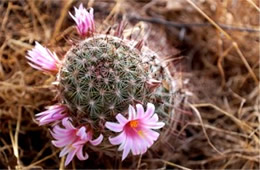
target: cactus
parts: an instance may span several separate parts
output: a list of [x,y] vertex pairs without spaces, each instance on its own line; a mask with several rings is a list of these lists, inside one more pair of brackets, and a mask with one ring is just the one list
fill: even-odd
[[146,64],[141,62],[140,52],[136,49],[133,48],[119,38],[111,36],[98,36],[86,39],[71,49],[66,55],[64,63],[59,73],[59,78],[62,101],[67,104],[76,117],[78,116],[87,118],[93,121],[103,120],[101,119],[110,120],[112,119],[110,117],[116,113],[124,111],[128,106],[136,101],[144,102],[149,98],[149,93],[146,84],[149,75],[147,71],[145,71]]
[[[103,140],[103,134],[105,139],[117,132],[121,130],[126,130],[126,133],[134,139],[139,135],[141,141],[145,132],[153,128],[150,124],[157,125],[156,130],[162,127],[166,124],[170,124],[175,116],[173,107],[177,106],[179,101],[178,86],[178,81],[174,80],[165,62],[162,61],[157,54],[144,45],[142,40],[138,42],[136,41],[125,39],[121,35],[123,26],[119,25],[116,36],[104,34],[97,34],[93,32],[95,29],[92,8],[89,14],[81,5],[79,9],[75,9],[77,15],[73,18],[78,25],[77,29],[83,40],[72,47],[66,54],[63,60],[59,60],[56,55],[39,44],[33,50],[29,52],[27,57],[34,68],[57,75],[57,80],[58,104],[51,107],[48,110],[36,115],[41,126],[56,121],[62,124],[65,129],[63,129],[57,125],[53,128],[52,136],[57,140],[53,144],[58,147],[64,147],[62,153],[77,153],[79,160],[85,160],[89,156],[81,154],[84,144],[88,142],[95,146],[99,144],[104,145],[118,144],[118,142]],[[158,132],[148,131],[155,135],[142,146],[132,147],[133,155],[142,154],[159,138]],[[141,110],[147,104],[147,114],[150,112],[148,117],[138,117],[133,116],[127,120],[127,114],[134,114],[134,106],[138,107],[137,114],[144,115]],[[128,155],[130,146],[124,146],[123,159]],[[68,154],[65,164],[70,162],[74,155]],[[120,125],[113,123],[116,119],[119,121]],[[92,136],[97,137],[96,140],[92,140]],[[141,127],[141,123],[149,123],[145,124]],[[109,150],[103,149],[104,153]],[[60,133],[62,132],[67,133],[68,135]],[[128,141],[133,140],[129,137]],[[121,119],[121,123],[118,117],[118,115]]]
[[154,52],[146,50],[144,54],[134,47],[135,42],[108,35],[98,35],[86,39],[70,49],[67,53],[63,64],[59,72],[58,76],[60,96],[62,103],[66,104],[70,110],[71,115],[78,124],[84,123],[89,124],[94,128],[96,132],[100,132],[104,130],[103,125],[105,121],[112,121],[117,113],[124,113],[130,104],[134,105],[137,103],[147,104],[148,102],[159,101],[163,104],[157,104],[162,105],[166,102],[168,102],[169,97],[164,97],[160,95],[160,91],[166,93],[170,90],[163,88],[161,83],[158,84],[155,90],[149,85],[151,79],[164,80],[165,73],[164,75],[158,72],[165,69],[161,66],[157,66],[159,70],[155,72],[156,66],[155,64],[157,55]]

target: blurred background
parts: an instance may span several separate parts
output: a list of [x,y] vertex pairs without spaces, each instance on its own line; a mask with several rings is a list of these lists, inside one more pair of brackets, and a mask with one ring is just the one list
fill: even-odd
[[81,162],[76,159],[67,168],[107,168],[153,169],[157,168],[168,169],[259,169],[260,159],[260,133],[259,124],[260,120],[259,77],[259,20],[259,1],[255,0],[88,0],[0,0],[0,7],[0,148],[0,168],[8,169],[37,168],[49,169],[56,168],[64,169],[62,160],[58,157],[59,150],[51,145],[51,137],[47,127],[38,127],[34,114],[44,110],[44,107],[51,104],[55,95],[52,91],[51,84],[55,77],[43,73],[32,68],[27,64],[26,51],[32,48],[35,40],[54,51],[60,56],[64,55],[71,45],[77,38],[77,33],[73,20],[69,17],[68,12],[74,12],[73,6],[78,7],[81,2],[86,7],[93,7],[95,11],[95,17],[96,27],[99,32],[105,32],[109,27],[113,28],[122,20],[128,21],[127,30],[141,30],[140,36],[144,37],[148,46],[159,53],[163,57],[172,57],[172,63],[177,71],[174,75],[180,77],[183,81],[185,90],[189,92],[188,102],[182,111],[185,116],[172,140],[165,142],[164,148],[159,148],[157,152],[150,152],[142,157],[122,162],[118,159],[102,155],[102,152],[87,151],[91,156],[89,160]]

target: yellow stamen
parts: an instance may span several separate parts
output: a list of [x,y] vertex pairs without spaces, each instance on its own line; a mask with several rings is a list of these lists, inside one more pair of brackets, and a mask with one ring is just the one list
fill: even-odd
[[144,138],[144,134],[143,131],[140,130],[137,132],[140,137]]
[[137,120],[133,120],[131,121],[130,122],[130,127],[135,128],[138,126],[138,121]]

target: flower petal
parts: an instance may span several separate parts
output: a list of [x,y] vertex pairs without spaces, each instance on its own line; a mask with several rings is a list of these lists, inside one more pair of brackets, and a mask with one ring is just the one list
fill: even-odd
[[145,113],[144,118],[149,118],[153,115],[155,110],[155,106],[151,103],[148,103],[147,105],[147,109]]
[[90,140],[90,143],[95,146],[99,145],[102,141],[103,139],[103,135],[101,134],[100,133],[99,137],[94,140]]
[[150,119],[147,120],[150,122],[158,122],[159,120],[158,114],[154,114]]
[[153,140],[153,141],[157,140],[160,134],[158,132],[148,129],[147,129],[145,133],[146,137],[147,137]]
[[117,145],[124,142],[122,141],[125,141],[126,137],[126,136],[124,132],[121,133],[117,136],[112,138],[110,137],[109,136],[109,140],[112,145]]
[[128,120],[134,120],[136,117],[136,112],[133,106],[129,105],[128,113],[129,115]]
[[148,144],[144,138],[136,138],[134,141],[134,145],[132,147],[132,151],[133,155],[137,155],[145,153],[147,150]]
[[119,124],[111,122],[106,122],[105,125],[105,127],[115,132],[121,132],[123,130],[123,126]]
[[122,157],[122,161],[126,158],[130,151],[132,147],[133,143],[131,138],[127,138],[126,141],[124,148]]
[[119,145],[118,151],[122,151],[123,150],[126,143],[126,139],[124,140],[123,140],[120,146]]
[[144,109],[142,105],[141,104],[137,104],[136,106],[137,110],[137,119],[142,118],[144,115]]
[[116,118],[118,122],[122,125],[125,125],[128,121],[123,115],[119,113],[120,114],[117,114]]
[[77,132],[76,135],[80,137],[81,140],[87,140],[87,136],[86,129],[85,127],[81,127]]
[[71,119],[67,117],[62,120],[62,125],[67,129],[71,130],[75,130],[76,128],[72,125],[70,121]]
[[54,125],[53,132],[56,132],[54,133],[53,134],[51,130],[51,133],[54,138],[58,138],[56,137],[57,135],[59,139],[59,137],[63,136],[61,137],[68,136],[69,136],[70,132],[69,130],[62,128],[58,125],[56,125],[55,127]]
[[138,149],[137,145],[133,145],[131,149],[133,155],[138,155]]
[[155,122],[157,123],[150,122],[152,123],[149,122],[147,123],[143,123],[143,124],[146,128],[153,129],[159,129],[163,127],[164,125],[165,127],[165,123],[163,122]]
[[71,141],[65,140],[60,140],[54,141],[55,140],[51,141],[53,145],[59,148],[63,147],[71,143]]
[[77,151],[78,150],[74,149],[70,152],[69,153],[66,158],[65,165],[66,166],[71,162]]
[[65,146],[67,147],[64,147],[61,151],[59,155],[59,157],[62,157],[71,151],[71,148],[69,146]]
[[80,160],[87,160],[89,156],[85,151],[85,157],[83,154],[83,148],[81,148],[83,147],[79,148],[76,154],[77,158]]

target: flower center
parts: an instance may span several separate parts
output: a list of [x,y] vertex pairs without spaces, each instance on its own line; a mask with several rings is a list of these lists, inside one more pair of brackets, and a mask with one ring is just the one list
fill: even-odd
[[141,124],[140,120],[136,119],[138,120],[133,120],[129,121],[125,127],[125,128],[127,135],[129,135],[133,137],[137,137],[138,136],[142,138],[146,137],[145,136],[145,134],[142,127],[142,122]]
[[138,126],[138,121],[137,120],[134,120],[130,121],[130,127],[133,128],[137,128]]

